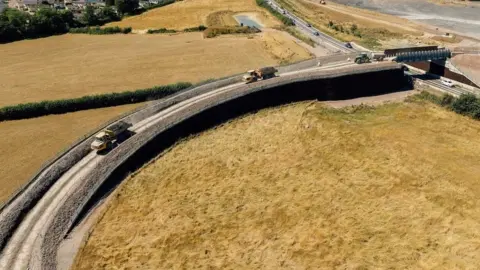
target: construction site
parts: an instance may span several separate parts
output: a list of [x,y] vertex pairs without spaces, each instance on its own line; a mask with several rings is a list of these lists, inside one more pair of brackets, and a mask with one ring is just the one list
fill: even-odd
[[[4,183],[0,191],[0,269],[270,269],[480,269],[480,210],[477,206],[480,140],[477,136],[480,130],[480,44],[470,26],[475,24],[466,9],[478,9],[476,3],[393,2],[390,12],[380,1],[306,0],[183,0],[128,16],[104,26],[131,27],[131,33],[104,35],[68,34],[1,44],[0,78],[5,98],[0,101],[0,128],[7,136],[0,144],[0,177]],[[458,32],[445,28],[435,14],[444,11],[461,26]],[[422,17],[430,7],[432,17]],[[413,6],[419,11],[405,14]]]

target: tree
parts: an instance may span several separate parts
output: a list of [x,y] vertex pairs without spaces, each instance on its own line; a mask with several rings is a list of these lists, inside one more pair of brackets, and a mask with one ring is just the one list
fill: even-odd
[[97,15],[95,14],[95,10],[93,6],[91,5],[87,5],[86,9],[83,15],[81,20],[87,25],[89,26],[98,25],[99,23],[99,21]]
[[351,32],[354,33],[358,30],[358,28],[356,24],[353,24],[350,28]]
[[115,4],[115,0],[106,0],[105,3],[107,7],[112,6],[116,5]]
[[132,13],[138,8],[139,4],[139,0],[115,0],[115,5],[117,9],[120,14]]
[[113,21],[118,21],[121,19],[115,11],[110,7],[106,7],[102,9],[101,9],[97,16],[98,18],[99,23],[102,24],[107,23]]

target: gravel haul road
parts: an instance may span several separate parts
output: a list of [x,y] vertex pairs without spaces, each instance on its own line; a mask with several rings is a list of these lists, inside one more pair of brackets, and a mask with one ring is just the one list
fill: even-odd
[[[42,264],[46,260],[54,261],[51,257],[47,259],[42,255],[45,245],[49,241],[44,237],[49,234],[52,227],[53,222],[56,217],[61,215],[62,206],[68,201],[72,199],[74,194],[82,187],[84,183],[89,181],[90,173],[109,155],[103,156],[97,155],[92,152],[85,157],[64,174],[56,182],[44,195],[31,211],[26,216],[14,233],[5,247],[0,257],[0,269],[53,269]],[[148,118],[138,122],[131,128],[136,134],[131,138],[135,139],[139,135],[168,117],[174,117],[177,113],[190,110],[194,106],[202,102],[207,102],[214,99],[220,95],[225,95],[232,91],[242,87],[245,88],[245,84],[241,83],[236,83],[207,92],[187,99],[167,108]],[[352,62],[336,62],[338,63],[328,64],[319,68],[312,68],[299,71],[292,71],[283,73],[281,77],[271,81],[278,83],[278,80],[286,80],[297,77],[308,76],[309,72],[316,72],[315,69],[333,70],[352,65]],[[44,250],[55,250],[56,246],[52,246]],[[93,195],[91,192],[87,196]],[[118,148],[122,148],[121,144]]]

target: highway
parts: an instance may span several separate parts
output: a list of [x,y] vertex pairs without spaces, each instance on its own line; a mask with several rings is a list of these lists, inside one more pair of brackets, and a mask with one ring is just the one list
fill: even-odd
[[[323,47],[335,53],[347,53],[356,52],[354,49],[346,48],[344,42],[339,41],[320,31],[312,26],[309,27],[307,22],[286,10],[284,15],[290,18],[295,21],[296,28],[314,40],[318,44]],[[284,11],[280,5],[274,1],[270,0],[268,3],[275,9],[282,14]],[[315,35],[316,31],[318,34],[318,36]]]
[[[14,233],[3,250],[0,256],[0,269],[19,270],[41,268],[40,263],[41,259],[38,257],[39,251],[50,224],[53,222],[53,218],[57,215],[60,207],[79,187],[92,170],[106,157],[92,152],[91,152],[60,177],[26,216]],[[188,109],[196,104],[205,100],[211,99],[218,95],[231,91],[239,87],[244,85],[244,83],[236,83],[231,85],[225,86],[185,100],[172,106],[167,108],[152,116],[134,124],[130,129],[137,134],[141,133],[153,125],[164,119],[180,112]],[[357,65],[351,62],[342,61],[332,63],[319,67],[315,67],[297,71],[287,72],[281,74],[282,77],[299,74],[316,70],[328,70]]]

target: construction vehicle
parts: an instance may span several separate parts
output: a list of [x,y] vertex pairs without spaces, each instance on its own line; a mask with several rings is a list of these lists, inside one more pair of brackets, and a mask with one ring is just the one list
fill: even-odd
[[275,73],[279,71],[274,67],[264,67],[259,69],[251,70],[247,71],[248,74],[243,76],[243,81],[247,83],[255,82],[255,81],[268,79],[274,77],[275,77]]
[[367,53],[365,52],[361,52],[363,53],[358,54],[356,57],[354,62],[358,64],[368,63],[372,62],[371,61]]
[[96,133],[95,138],[91,145],[91,149],[99,152],[108,148],[110,148],[117,142],[118,136],[127,131],[128,128],[132,126],[132,124],[122,121],[113,124],[109,126],[97,134]]
[[360,55],[359,53],[355,59],[355,63],[360,64],[366,63],[370,63],[374,60],[377,61],[383,61],[385,57],[385,54],[381,53],[371,52],[369,53],[365,52],[361,52]]

